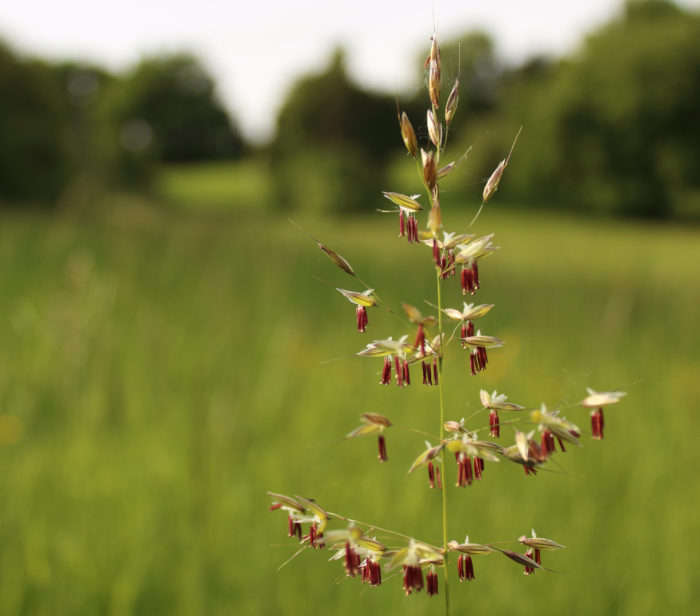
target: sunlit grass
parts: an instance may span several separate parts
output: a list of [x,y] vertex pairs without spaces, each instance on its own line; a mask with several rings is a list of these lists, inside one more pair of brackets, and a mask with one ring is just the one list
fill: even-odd
[[155,187],[155,194],[165,201],[188,209],[255,210],[263,210],[270,198],[269,184],[264,163],[253,157],[238,161],[227,161],[165,166],[158,176]]

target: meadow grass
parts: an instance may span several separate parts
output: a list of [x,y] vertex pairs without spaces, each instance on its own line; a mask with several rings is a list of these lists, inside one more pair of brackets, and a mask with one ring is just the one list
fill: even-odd
[[[339,563],[327,563],[328,553],[306,551],[277,572],[299,547],[287,538],[284,514],[268,511],[267,490],[313,497],[330,510],[436,542],[441,535],[439,493],[429,490],[424,473],[405,474],[426,439],[403,425],[436,433],[437,393],[418,384],[404,390],[378,385],[380,362],[351,356],[373,338],[405,333],[391,314],[370,310],[368,334],[356,333],[354,308],[331,287],[354,284],[286,220],[241,208],[233,213],[174,213],[120,197],[102,217],[70,220],[34,215],[5,216],[0,225],[0,518],[0,614],[280,614],[433,613],[440,599],[402,595],[400,576],[373,590],[344,577]],[[663,611],[690,613],[700,600],[695,574],[700,564],[696,440],[700,391],[700,333],[698,328],[700,237],[697,229],[572,220],[511,211],[506,215],[490,203],[477,225],[478,232],[493,232],[501,251],[481,264],[482,287],[475,299],[497,305],[481,326],[508,343],[493,353],[485,373],[469,377],[467,358],[445,362],[448,418],[469,417],[479,406],[478,389],[498,389],[520,404],[570,407],[585,396],[585,387],[628,390],[624,403],[606,413],[606,439],[560,457],[551,471],[527,478],[516,465],[487,464],[482,483],[450,492],[450,536],[508,547],[531,528],[568,546],[566,550],[546,555],[546,565],[563,573],[522,576],[521,568],[497,555],[474,558],[477,580],[453,587],[454,613],[654,614]],[[434,301],[430,265],[418,248],[397,239],[394,217],[375,215],[348,219],[303,219],[296,221],[351,261],[360,275],[394,306]],[[397,425],[387,432],[389,463],[378,465],[374,439],[342,441],[366,411],[383,413]],[[473,212],[446,212],[450,227],[466,226]],[[564,411],[588,433],[588,415],[581,408]],[[445,303],[462,307],[457,281]]]
[[242,209],[258,211],[263,210],[270,200],[269,183],[264,161],[254,157],[248,157],[242,160],[213,162],[192,163],[177,165],[165,165],[157,177],[154,187],[155,197],[173,205],[195,210],[205,210],[220,209],[225,210]]

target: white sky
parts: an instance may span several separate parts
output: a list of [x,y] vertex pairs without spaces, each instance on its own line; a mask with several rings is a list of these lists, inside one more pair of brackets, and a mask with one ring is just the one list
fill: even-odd
[[[410,87],[416,73],[415,58],[428,45],[434,4],[439,37],[445,39],[479,27],[494,35],[500,55],[513,62],[539,52],[561,54],[575,49],[582,36],[620,11],[622,0],[405,0],[0,0],[0,37],[20,52],[58,59],[89,60],[119,71],[146,54],[187,50],[198,55],[217,81],[220,95],[248,137],[265,140],[274,129],[275,113],[291,84],[303,73],[324,68],[332,48],[340,42],[347,48],[350,73],[366,85],[390,91]],[[700,7],[700,0],[681,0],[680,5]]]

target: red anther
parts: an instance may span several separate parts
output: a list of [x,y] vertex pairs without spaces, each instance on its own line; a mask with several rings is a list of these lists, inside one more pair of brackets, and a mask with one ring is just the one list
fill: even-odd
[[397,381],[397,385],[402,388],[404,384],[403,381],[403,372],[399,357],[396,355],[394,362],[396,371]]
[[[525,565],[525,575],[530,575],[534,573],[535,571],[534,567],[527,565]],[[529,547],[525,554],[525,556],[531,559],[533,558],[533,551]]]
[[535,562],[539,565],[541,565],[541,551],[539,548],[535,548],[534,553],[534,558]]
[[471,485],[473,481],[473,474],[471,458],[463,454],[458,452],[457,456],[458,466],[458,481],[457,483],[458,487],[463,487],[467,485]]
[[469,554],[461,554],[458,558],[458,578],[462,581],[467,580],[471,581],[475,578],[472,560]]
[[418,233],[417,220],[413,215],[409,214],[406,221],[407,227],[407,239],[408,243],[413,243],[418,241]]
[[530,458],[537,461],[542,462],[546,460],[546,455],[538,444],[532,441],[529,442],[528,453]]
[[405,235],[405,220],[404,213],[402,209],[399,209],[399,228],[400,234],[399,232],[400,237],[404,237]]
[[481,347],[477,347],[476,349],[470,352],[470,362],[471,374],[474,375],[481,371],[485,369],[487,362],[487,356],[485,348]]
[[420,566],[414,566],[404,565],[403,568],[404,576],[403,585],[406,595],[411,594],[414,590],[419,591],[423,589],[423,578]]
[[425,333],[424,328],[422,324],[419,324],[414,345],[415,348],[420,348],[423,355],[425,355]]
[[482,478],[482,471],[483,469],[481,463],[482,459],[478,458],[474,458],[473,462],[474,476],[475,479],[480,481]]
[[471,320],[467,322],[466,338],[467,337],[469,337],[474,336],[475,332],[474,325],[472,321]]
[[358,331],[362,333],[366,332],[366,327],[368,323],[368,317],[366,307],[358,305],[356,308],[357,324]]
[[463,295],[465,295],[472,292],[472,274],[471,270],[467,268],[463,268],[461,272],[461,286]]
[[361,563],[360,567],[362,571],[362,582],[368,583],[372,586],[377,586],[381,585],[381,568],[378,562],[376,562],[368,558],[367,558]]
[[290,537],[296,536],[300,542],[302,538],[302,531],[301,524],[293,519],[290,514],[288,517],[288,533]]
[[442,483],[441,479],[440,468],[436,466],[435,470],[435,474],[436,484],[437,490],[441,491],[442,489]]
[[480,367],[481,365],[481,370],[485,369],[488,362],[486,347],[478,347],[477,350],[477,354],[479,359]]
[[478,262],[474,261],[471,270],[472,272],[473,290],[480,289],[479,274],[477,263]]
[[353,549],[349,542],[346,542],[345,547],[345,565],[346,575],[350,577],[355,577],[359,571],[360,565],[360,558],[358,554]]
[[314,549],[318,549],[319,546],[317,541],[320,536],[317,532],[317,527],[314,522],[310,527],[309,534],[304,536],[304,539],[308,539],[309,543]]
[[390,357],[385,357],[384,365],[383,369],[382,376],[380,383],[383,385],[389,385],[391,382],[391,377],[392,363]]
[[602,407],[591,412],[592,437],[597,440],[603,439],[604,420],[603,411]]
[[438,594],[438,575],[432,570],[427,573],[426,578],[426,592],[428,596],[433,596]]
[[366,558],[360,565],[361,573],[361,581],[364,583],[369,583],[370,577],[369,562]]
[[372,560],[369,560],[368,564],[370,573],[369,582],[371,586],[380,586],[382,581],[381,576],[381,568],[379,563]]
[[556,437],[560,447],[561,452],[566,452],[566,450],[564,444],[564,443],[561,437],[558,436]]
[[545,457],[549,456],[551,453],[555,452],[555,447],[554,438],[550,430],[546,429],[542,431],[541,440],[541,444],[540,449],[542,453]]
[[432,248],[432,252],[434,261],[439,268],[441,265],[440,253],[436,239],[433,239]]
[[410,375],[409,364],[407,360],[404,360],[403,363],[402,367],[403,371],[403,377],[405,385],[410,385]]
[[467,348],[467,344],[464,340],[468,335],[467,330],[467,326],[464,322],[461,327],[461,331],[462,345],[463,348]]
[[387,451],[386,446],[385,438],[381,433],[378,438],[379,458],[380,462],[388,461]]
[[428,464],[428,470],[429,484],[431,489],[436,487],[435,478],[435,469],[431,461]]
[[499,418],[496,410],[491,409],[489,416],[490,435],[496,438],[500,437],[500,427]]

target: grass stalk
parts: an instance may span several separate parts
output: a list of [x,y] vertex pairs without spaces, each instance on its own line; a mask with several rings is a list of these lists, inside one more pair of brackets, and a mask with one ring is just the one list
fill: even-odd
[[[450,611],[449,592],[448,565],[448,554],[447,499],[447,485],[445,469],[445,449],[441,451],[440,471],[442,479],[442,534],[443,536],[442,547],[444,555],[444,581],[445,615],[449,616]],[[438,361],[438,372],[439,376],[438,383],[440,411],[440,443],[445,439],[445,412],[443,382],[443,372],[442,368],[444,349],[442,342],[443,329],[442,316],[442,308],[441,287],[440,283],[441,277],[438,269],[436,278],[437,292],[438,318],[438,335],[441,341],[440,350],[440,355]]]

